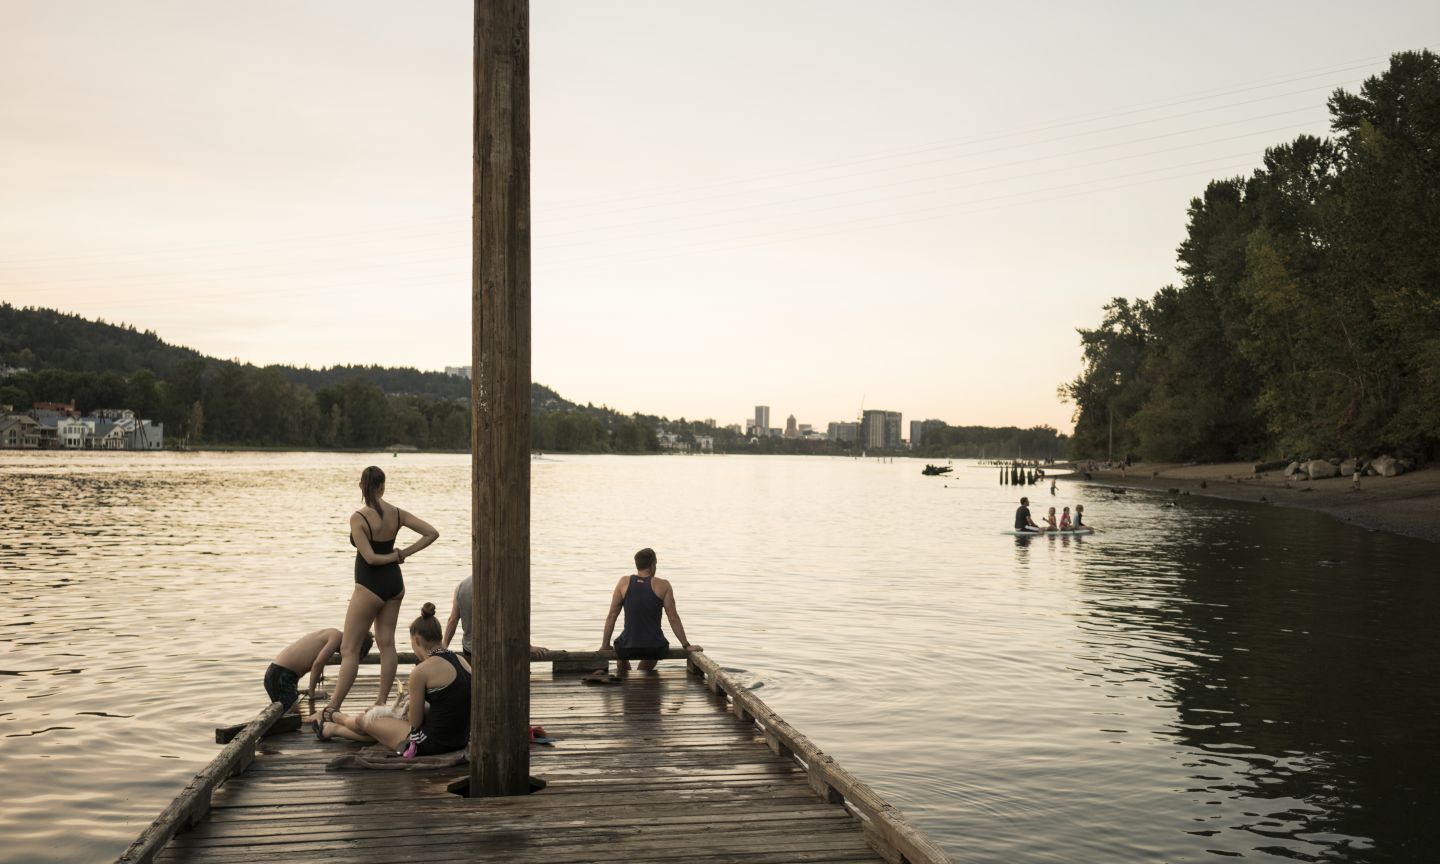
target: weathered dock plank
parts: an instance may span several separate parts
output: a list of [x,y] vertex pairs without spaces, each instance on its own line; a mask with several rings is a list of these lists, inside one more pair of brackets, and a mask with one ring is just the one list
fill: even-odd
[[[621,685],[584,685],[576,675],[538,672],[532,675],[531,721],[545,726],[557,745],[532,747],[531,771],[548,782],[542,791],[521,797],[464,799],[447,792],[448,783],[467,774],[465,766],[434,772],[325,770],[330,760],[360,745],[318,742],[304,731],[253,737],[256,755],[249,767],[211,792],[206,818],[169,842],[153,860],[226,864],[257,860],[374,862],[703,862],[939,862],[947,860],[866,787],[843,773],[831,774],[829,760],[757,700],[731,692],[733,683],[706,657],[690,671],[676,667],[653,674],[635,673]],[[347,703],[359,708],[373,701],[375,679],[363,675]],[[886,845],[897,834],[912,846],[908,853]],[[875,810],[865,813],[846,796],[855,797]]]

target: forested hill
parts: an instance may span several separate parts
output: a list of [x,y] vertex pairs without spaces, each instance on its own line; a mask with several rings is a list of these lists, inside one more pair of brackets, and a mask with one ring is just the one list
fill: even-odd
[[[342,366],[314,369],[279,365],[264,367],[208,357],[192,349],[167,343],[155,333],[55,311],[0,303],[0,365],[12,369],[0,381],[0,404],[27,406],[35,401],[76,402],[80,411],[126,407],[165,423],[167,435],[197,442],[252,445],[373,447],[399,443],[441,449],[467,448],[469,380],[436,372],[377,366]],[[541,434],[536,446],[547,445],[543,432],[564,420],[583,431],[567,437],[577,450],[645,450],[656,436],[631,427],[636,419],[604,407],[575,405],[542,384],[532,384],[532,406]]]
[[1080,456],[1104,455],[1113,433],[1114,451],[1163,461],[1246,459],[1264,456],[1365,456],[1388,452],[1431,458],[1440,453],[1440,55],[1424,51],[1395,54],[1384,72],[1365,81],[1356,94],[1337,89],[1328,101],[1334,138],[1302,137],[1270,148],[1252,176],[1214,181],[1190,206],[1187,235],[1178,249],[1180,284],[1163,287],[1150,299],[1113,299],[1097,328],[1080,330],[1085,362],[1083,375],[1061,387],[1061,396],[1077,404],[1074,448]]
[[0,303],[0,364],[33,370],[50,369],[93,373],[114,372],[125,377],[144,368],[161,377],[171,377],[182,363],[195,360],[218,363],[191,349],[168,344],[151,331],[140,331],[132,326],[114,325],[48,309],[15,307],[7,303]]
[[[114,325],[48,309],[22,308],[0,303],[0,364],[34,370],[53,369],[100,374],[111,371],[125,377],[145,369],[161,378],[172,378],[186,361],[200,361],[215,368],[235,363],[202,355],[193,349],[168,344],[152,331],[141,331],[130,325]],[[436,372],[427,372],[408,367],[338,366],[320,369],[279,365],[274,367],[290,381],[313,390],[337,386],[355,377],[370,381],[387,394],[431,396],[437,398],[464,399],[469,397],[469,380]]]

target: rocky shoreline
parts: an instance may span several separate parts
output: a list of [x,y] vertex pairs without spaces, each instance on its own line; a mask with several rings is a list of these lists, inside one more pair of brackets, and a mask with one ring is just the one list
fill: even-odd
[[[1440,543],[1440,471],[1437,465],[1396,466],[1401,473],[1383,476],[1393,466],[1370,463],[1374,470],[1362,476],[1358,491],[1353,488],[1353,466],[1284,463],[1268,471],[1249,462],[1199,465],[1137,463],[1123,471],[1116,469],[1091,471],[1092,484],[1170,492],[1314,510],[1358,526]],[[1351,473],[1340,475],[1340,467],[1350,467]],[[1305,466],[1314,466],[1313,475]],[[1078,470],[1071,480],[1080,478]]]

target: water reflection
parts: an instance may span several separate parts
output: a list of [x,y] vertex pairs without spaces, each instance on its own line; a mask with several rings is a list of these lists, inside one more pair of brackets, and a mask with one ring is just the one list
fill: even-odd
[[1440,595],[1395,552],[1412,544],[1283,511],[1233,511],[1196,503],[1188,506],[1167,567],[1145,569],[1122,547],[1112,547],[1079,570],[1085,604],[1079,622],[1088,659],[1102,669],[1106,684],[1173,710],[1171,719],[1155,728],[1115,730],[1122,735],[1146,735],[1181,746],[1184,778],[1155,812],[1193,823],[1187,830],[1211,854],[1310,860],[1385,861],[1428,860],[1437,840],[1433,820],[1416,818],[1418,802],[1433,802],[1440,700],[1430,674],[1440,657]]

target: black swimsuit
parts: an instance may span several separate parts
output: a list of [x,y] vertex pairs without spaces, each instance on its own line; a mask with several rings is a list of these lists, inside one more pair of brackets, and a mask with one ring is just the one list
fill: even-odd
[[428,706],[420,729],[410,735],[410,740],[417,744],[417,755],[428,755],[466,749],[469,731],[471,674],[463,667],[452,652],[441,649],[431,653],[448,661],[455,671],[455,677],[450,683],[439,688],[427,688],[426,699]]
[[[354,570],[354,579],[355,583],[369,590],[383,601],[387,601],[404,593],[403,577],[398,561],[380,565],[370,565],[357,549]],[[360,514],[365,525],[365,531],[374,553],[384,555],[394,551],[395,537],[382,541],[374,540],[367,516],[362,511]],[[355,546],[353,535],[349,541]]]

